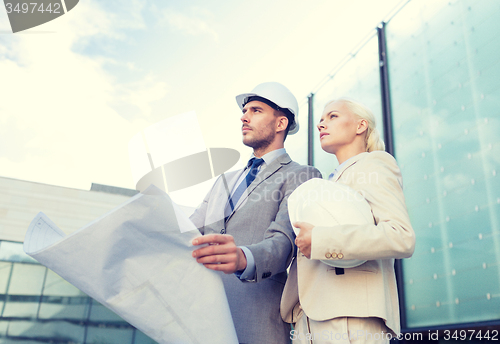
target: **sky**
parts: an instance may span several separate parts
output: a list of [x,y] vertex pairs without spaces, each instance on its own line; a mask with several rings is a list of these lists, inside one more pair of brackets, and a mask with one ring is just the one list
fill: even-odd
[[[394,9],[401,4],[402,0],[312,0],[243,1],[197,0],[192,1],[84,0],[68,13],[52,21],[13,35],[4,6],[0,7],[0,176],[79,189],[89,190],[92,183],[135,189],[130,167],[128,145],[133,136],[152,125],[178,114],[195,111],[206,147],[231,147],[242,154],[236,168],[245,163],[252,151],[241,143],[241,112],[234,99],[237,94],[248,92],[259,83],[267,81],[280,81],[294,93],[300,104],[328,73]],[[164,149],[175,151],[186,145],[180,142]],[[190,134],[189,128],[184,128],[186,141]]]

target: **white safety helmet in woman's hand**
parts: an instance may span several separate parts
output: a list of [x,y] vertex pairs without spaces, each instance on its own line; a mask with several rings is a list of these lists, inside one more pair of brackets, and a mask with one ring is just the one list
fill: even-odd
[[236,96],[236,100],[241,110],[244,107],[250,97],[261,97],[266,99],[273,103],[282,110],[284,109],[288,109],[294,117],[294,123],[290,125],[288,134],[293,135],[299,130],[298,115],[298,103],[294,95],[283,85],[277,82],[267,82],[257,85],[250,93],[246,93]]
[[[343,229],[342,225],[359,225],[374,224],[374,220],[370,205],[359,191],[353,189],[346,185],[318,178],[314,178],[305,182],[295,189],[288,199],[288,211],[291,223],[300,222],[307,222],[314,226],[331,227],[332,237],[341,233]],[[325,252],[321,251],[327,246],[321,244],[318,246],[316,241],[316,249],[320,249],[322,255],[326,254],[324,259],[320,261],[327,265],[342,268],[352,268],[360,265],[366,262],[366,260],[356,259],[344,259],[344,252]],[[294,227],[294,232],[299,236],[300,229]],[[363,252],[358,252],[361,257]]]

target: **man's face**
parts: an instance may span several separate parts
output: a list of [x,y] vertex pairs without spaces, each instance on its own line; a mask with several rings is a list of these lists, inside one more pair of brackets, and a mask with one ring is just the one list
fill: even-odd
[[245,105],[242,111],[243,113],[241,120],[243,124],[242,127],[243,143],[247,146],[251,147],[254,149],[261,149],[266,147],[273,143],[276,138],[276,130],[278,118],[274,113],[274,109],[262,102],[258,101],[251,101]]

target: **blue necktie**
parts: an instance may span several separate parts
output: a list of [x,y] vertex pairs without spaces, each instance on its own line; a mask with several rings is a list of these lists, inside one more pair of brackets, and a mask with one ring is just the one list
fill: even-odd
[[328,180],[332,180],[338,172],[338,166],[329,176]]
[[225,210],[224,215],[226,219],[231,214],[242,195],[255,179],[258,172],[259,166],[265,161],[262,159],[252,158],[249,162],[247,166],[248,168],[251,164],[250,170],[246,176],[245,180],[243,180],[237,188],[232,196],[229,200],[226,206]]

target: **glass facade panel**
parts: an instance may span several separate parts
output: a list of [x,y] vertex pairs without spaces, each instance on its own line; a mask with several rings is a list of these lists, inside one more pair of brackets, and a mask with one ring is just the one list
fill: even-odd
[[120,318],[120,317],[110,310],[96,301],[94,300],[93,299],[90,312],[90,316],[89,320],[93,322],[124,322],[124,320]]
[[50,303],[44,302],[40,304],[40,308],[38,316],[41,319],[59,319],[82,320],[86,320],[89,310],[89,303],[88,298],[81,300],[82,304],[73,304],[69,303],[73,300],[63,300],[66,298],[60,298],[62,304],[54,303],[53,299]]
[[35,318],[37,315],[39,305],[39,301],[35,301],[29,302],[30,301],[19,302],[13,301],[10,296],[9,299],[5,304],[3,310],[2,316],[5,317],[31,318]]
[[[16,339],[0,338],[0,344],[18,344],[21,343],[17,340]],[[40,341],[24,340],[23,339],[22,344],[38,344],[42,343]]]
[[40,295],[42,291],[43,281],[44,283],[44,277],[46,273],[46,268],[40,265],[28,264],[14,264],[10,284],[8,291],[8,294],[13,295]]
[[308,140],[308,105],[307,101],[303,101],[305,102],[299,103],[299,130],[296,134],[287,136],[285,143],[286,150],[292,159],[300,164],[307,164],[308,158],[307,156],[308,154],[307,144]]
[[82,343],[84,339],[84,334],[85,330],[84,327],[65,322],[53,321],[55,322],[37,323],[29,321],[11,321],[8,327],[7,336],[14,337],[19,337],[27,339],[46,339]]
[[406,316],[408,328],[483,321],[498,319],[500,306],[500,243],[499,230],[500,198],[497,172],[500,166],[499,152],[500,100],[498,78],[500,74],[500,39],[497,34],[499,28],[500,2],[463,0],[447,1],[411,1],[387,26],[387,37],[394,132],[396,155],[403,173],[408,208],[417,237],[416,251],[411,259],[403,260]]
[[93,327],[89,327],[87,333],[87,344],[113,344],[132,343],[133,337],[133,329],[125,329],[107,328]]
[[10,277],[12,265],[12,263],[6,262],[1,262],[0,260],[0,294],[5,294],[7,289],[8,282]]
[[37,263],[34,259],[24,253],[22,244],[14,242],[0,241],[0,261],[20,262]]
[[[331,100],[342,97],[349,97],[362,103],[372,110],[376,118],[378,128],[383,138],[382,119],[382,109],[380,93],[380,86],[378,50],[378,42],[375,30],[373,36],[367,42],[361,50],[357,53],[337,72],[331,78],[314,96],[314,125],[319,123],[325,104]],[[323,151],[319,142],[318,132],[315,126],[314,131],[314,166],[320,170],[324,178],[327,178],[333,171],[338,164],[335,156]]]
[[6,336],[8,328],[8,321],[1,321],[0,319],[0,339],[2,336]]
[[157,342],[153,340],[149,337],[145,335],[141,332],[140,331],[136,331],[135,333],[134,344],[156,344]]
[[81,291],[52,271],[48,269],[43,292],[43,296],[74,296],[78,297],[87,295]]

